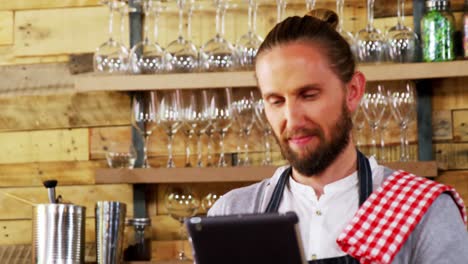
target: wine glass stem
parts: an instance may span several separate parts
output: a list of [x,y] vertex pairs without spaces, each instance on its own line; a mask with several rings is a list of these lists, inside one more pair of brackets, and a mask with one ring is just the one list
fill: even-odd
[[185,0],[178,0],[179,12],[178,10],[179,16],[178,34],[178,38],[180,39],[183,39],[183,1]]
[[217,7],[216,8],[216,22],[215,20],[216,32],[217,36],[222,36],[223,32],[223,30],[221,24],[221,3],[218,3]]
[[242,140],[244,136],[244,134],[243,129],[240,129],[239,132],[239,140],[237,142],[236,152],[238,153],[239,157],[237,165],[242,165],[243,161],[242,157],[241,159],[241,154],[243,153]]
[[307,10],[313,10],[315,7],[315,2],[317,1],[313,0],[306,0],[306,6]]
[[286,0],[278,0],[276,1],[277,5],[277,23],[281,22],[285,11],[286,5]]
[[265,143],[264,159],[263,164],[265,165],[269,165],[272,163],[271,152],[271,147],[269,139],[271,131],[265,131],[264,134],[264,145]]
[[248,11],[248,31],[249,33],[253,33],[253,10],[254,0],[249,0]]
[[249,152],[249,137],[251,130],[249,129],[244,129],[244,143],[245,141],[244,148],[244,159],[243,164],[244,166],[249,165],[250,165]]
[[144,133],[143,140],[144,140],[143,155],[143,163],[142,167],[144,168],[148,168],[151,166],[149,166],[147,153],[148,147],[149,138],[150,134],[146,133]]
[[400,144],[401,149],[401,152],[400,161],[404,162],[409,161],[408,141],[407,138],[407,125],[405,124],[400,124],[401,135],[400,140],[401,146]]
[[367,21],[368,19],[367,29],[369,30],[373,29],[374,11],[374,4],[375,0],[368,0],[367,3]]
[[120,36],[119,40],[121,44],[125,43],[125,19],[127,12],[128,11],[126,6],[122,6],[119,11],[120,17]]
[[182,220],[180,223],[179,235],[180,237],[180,246],[178,254],[178,259],[180,260],[184,260],[186,259],[184,247],[185,233],[184,225]]
[[337,30],[339,32],[343,31],[343,14],[344,4],[344,0],[337,0],[336,3],[336,8],[338,13],[339,21],[338,27]]
[[203,167],[202,160],[202,146],[201,137],[201,133],[197,133],[197,167]]
[[213,144],[212,132],[208,132],[210,133],[207,133],[208,138],[207,147],[207,167],[209,167],[213,166],[213,147],[212,142]]
[[370,155],[376,157],[377,157],[377,145],[376,138],[377,130],[378,126],[374,124],[373,123],[370,127],[371,133],[371,151]]
[[176,166],[175,165],[173,159],[173,148],[172,150],[173,136],[174,136],[172,132],[168,134],[168,159],[167,166],[168,168],[172,168]]
[[115,10],[114,4],[115,6],[114,0],[112,0],[108,2],[109,8],[109,40],[113,41],[114,40],[114,8]]
[[223,167],[227,166],[227,164],[225,160],[224,151],[224,143],[225,131],[221,130],[220,133],[220,140],[219,144],[220,148],[220,155],[218,165],[219,167]]
[[385,143],[386,127],[384,126],[383,125],[380,129],[380,162],[387,162],[387,160],[385,148]]
[[192,37],[192,23],[193,9],[194,9],[193,5],[191,5],[188,11],[187,18],[187,39],[190,41]]
[[404,25],[404,7],[405,3],[404,0],[398,0],[397,12],[398,22],[398,26],[400,27]]
[[190,143],[192,139],[193,133],[189,131],[186,139],[185,156],[185,167],[192,167],[192,165],[190,159],[191,152],[190,147]]
[[149,43],[149,30],[150,22],[151,24],[153,18],[152,17],[151,13],[149,9],[151,8],[147,7],[144,13],[145,14],[144,29],[144,42]]
[[160,9],[159,11],[157,7],[156,8],[153,13],[152,18],[153,16],[153,42],[157,42],[159,33],[159,25]]

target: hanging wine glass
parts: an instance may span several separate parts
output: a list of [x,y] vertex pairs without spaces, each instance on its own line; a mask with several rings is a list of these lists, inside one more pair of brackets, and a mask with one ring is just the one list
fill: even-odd
[[148,162],[147,153],[149,137],[156,128],[158,124],[157,114],[158,112],[158,107],[157,94],[154,90],[149,92],[138,92],[133,94],[132,101],[132,107],[131,122],[134,127],[139,131],[143,138],[144,147],[143,150],[143,168],[148,168],[150,167]]
[[225,28],[224,24],[226,11],[229,6],[226,0],[215,0],[216,10],[216,35],[205,43],[202,47],[200,52],[201,56],[201,68],[205,71],[230,71],[236,69],[238,66],[238,58],[236,50],[233,46],[224,36],[224,32]]
[[366,28],[359,31],[356,36],[358,61],[363,62],[369,62],[373,63],[385,61],[386,57],[386,43],[384,37],[380,31],[374,27],[374,4],[375,0],[367,0],[367,24]]
[[254,0],[248,0],[248,32],[240,37],[236,45],[238,52],[239,56],[240,66],[244,69],[253,69],[255,62],[255,57],[257,53],[258,49],[261,44],[263,40],[256,32],[256,19],[258,7],[258,3]]
[[180,90],[170,90],[166,91],[160,91],[160,104],[158,113],[160,126],[162,127],[168,137],[168,155],[167,168],[174,168],[175,164],[173,158],[173,140],[174,136],[183,123],[183,119],[181,111],[182,99],[180,94]]
[[[183,34],[184,24],[183,19],[184,15],[184,11],[186,7],[186,0],[176,0],[177,4],[179,16],[178,33],[178,38],[167,45],[166,50],[166,55],[168,62],[167,66],[169,72],[192,72],[198,70],[198,64],[199,58],[198,51],[196,47],[191,41],[190,39],[186,39]],[[188,28],[192,28],[190,24]]]
[[356,56],[356,41],[352,33],[344,29],[344,18],[343,20],[344,14],[344,10],[343,12],[344,6],[344,0],[337,0],[336,3],[336,8],[339,19],[339,22],[337,27],[337,31],[348,43],[354,56]]
[[285,12],[287,4],[287,0],[276,0],[277,14],[277,23],[280,23],[283,19]]
[[201,201],[201,205],[202,209],[206,212],[208,212],[215,203],[218,200],[222,197],[224,196],[215,192],[209,192]]
[[[213,157],[214,153],[213,142],[213,138],[215,131],[212,124],[211,115],[210,118],[209,122],[210,124],[205,131],[205,135],[206,134],[208,138],[207,143],[207,156],[206,167],[212,167],[214,166]],[[211,109],[210,111],[210,116],[211,114]],[[209,108],[211,107],[210,105]]]
[[185,229],[183,224],[186,218],[194,216],[198,210],[200,206],[200,202],[189,186],[170,186],[166,191],[164,200],[164,204],[170,216],[175,219],[180,223],[179,235],[181,241],[177,259],[180,260],[189,260],[185,253],[184,246],[184,242],[187,238]]
[[316,0],[305,0],[306,4],[306,10],[309,11],[315,9]]
[[215,132],[220,135],[220,140],[219,144],[220,148],[220,154],[218,162],[218,167],[226,167],[227,163],[225,159],[224,140],[226,134],[231,126],[233,121],[232,110],[231,106],[232,104],[232,95],[231,88],[226,88],[213,91],[210,102],[210,112],[211,124]]
[[249,137],[251,133],[254,123],[255,119],[254,98],[253,91],[249,91],[249,93],[243,96],[234,102],[233,105],[234,114],[237,125],[240,130],[240,137],[239,141],[240,143],[244,142],[243,151],[243,156],[240,160],[239,165],[244,166],[248,166],[252,164],[249,157]]
[[94,71],[98,72],[109,73],[122,73],[127,71],[128,67],[128,57],[129,53],[127,48],[123,44],[116,40],[116,38],[114,35],[114,27],[119,28],[114,26],[114,17],[115,11],[119,11],[124,4],[122,1],[114,0],[110,0],[106,1],[101,1],[109,6],[109,35],[108,40],[99,46],[96,50],[93,57],[93,63]]
[[364,126],[365,126],[366,118],[363,112],[361,104],[359,104],[358,108],[357,108],[352,116],[353,127],[355,132],[355,143],[357,148],[360,149],[362,145],[361,137]]
[[[151,0],[145,0],[143,3],[143,8],[145,16],[144,29],[144,37],[142,41],[134,45],[130,53],[130,69],[132,73],[139,74],[149,74],[160,73],[165,70],[164,51],[162,47],[157,43],[158,25],[158,19],[162,9],[158,2]],[[149,29],[152,24],[153,26],[154,32],[150,35]],[[149,36],[153,35],[153,37]]]
[[379,161],[383,163],[385,162],[389,162],[389,160],[387,156],[386,146],[385,139],[386,141],[386,136],[389,124],[392,119],[392,115],[390,107],[390,103],[388,99],[388,94],[384,94],[386,100],[388,105],[385,109],[380,122],[378,130],[379,130],[380,142],[380,156]]
[[258,125],[263,133],[264,147],[264,158],[262,162],[262,165],[271,165],[272,163],[271,147],[270,138],[272,131],[271,127],[266,117],[265,112],[264,106],[263,99],[259,99],[255,104],[255,115],[257,122]]
[[384,113],[387,107],[387,101],[385,89],[382,84],[368,84],[366,87],[366,91],[361,101],[361,105],[362,109],[370,128],[371,132],[371,148],[370,155],[376,157],[377,157],[377,131]]
[[[203,90],[199,91],[187,91],[183,93],[183,104],[184,106],[182,110],[183,114],[184,124],[182,129],[187,139],[189,143],[194,134],[197,138],[197,167],[202,167],[202,146],[201,137],[205,132],[210,123],[208,103],[208,94],[207,90]],[[186,158],[185,167],[192,167],[190,160],[190,149],[189,144],[186,144]]]
[[413,82],[409,81],[401,81],[397,87],[393,89],[388,91],[389,100],[392,112],[400,128],[401,133],[400,140],[400,161],[405,162],[410,160],[408,139],[407,138],[407,133],[408,125],[416,111],[416,91]]
[[410,28],[404,25],[404,0],[398,0],[398,12],[397,10],[398,19],[397,24],[389,29],[387,33],[387,37],[389,52],[389,56],[391,61],[403,63],[404,62],[412,62],[416,61],[417,49],[419,44],[419,40],[417,34]]

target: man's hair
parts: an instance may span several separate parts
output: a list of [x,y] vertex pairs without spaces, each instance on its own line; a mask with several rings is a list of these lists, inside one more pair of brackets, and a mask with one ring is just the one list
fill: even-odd
[[336,30],[336,26],[338,25],[339,19],[336,13],[330,10],[324,9],[315,9],[302,17],[296,16],[290,17],[279,23],[270,31],[261,45],[257,53],[257,58],[263,53],[268,51],[277,46],[296,42],[305,43],[309,43],[317,45],[324,51],[332,70],[343,83],[347,83],[351,80],[355,70],[356,63],[349,44]]

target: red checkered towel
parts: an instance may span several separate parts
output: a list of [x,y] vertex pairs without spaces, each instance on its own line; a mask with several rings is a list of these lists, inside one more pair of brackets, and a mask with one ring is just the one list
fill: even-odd
[[467,223],[466,211],[462,200],[457,192],[453,188],[421,177],[417,177],[409,173],[402,171],[396,171],[374,192],[370,196],[359,209],[351,222],[339,236],[337,242],[341,249],[358,260],[363,264],[378,263],[382,264],[391,263],[393,259],[417,224],[433,202],[441,193],[446,192],[450,194],[459,208],[465,224]]

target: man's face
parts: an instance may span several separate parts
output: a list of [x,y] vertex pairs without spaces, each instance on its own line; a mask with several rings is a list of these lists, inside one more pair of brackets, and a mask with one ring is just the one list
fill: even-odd
[[346,102],[346,95],[345,86],[330,68],[329,63],[320,48],[303,43],[293,43],[275,47],[257,57],[256,70],[258,81],[265,105],[265,112],[284,156],[299,173],[310,176],[322,172],[330,165],[349,143],[352,123],[349,111]]

